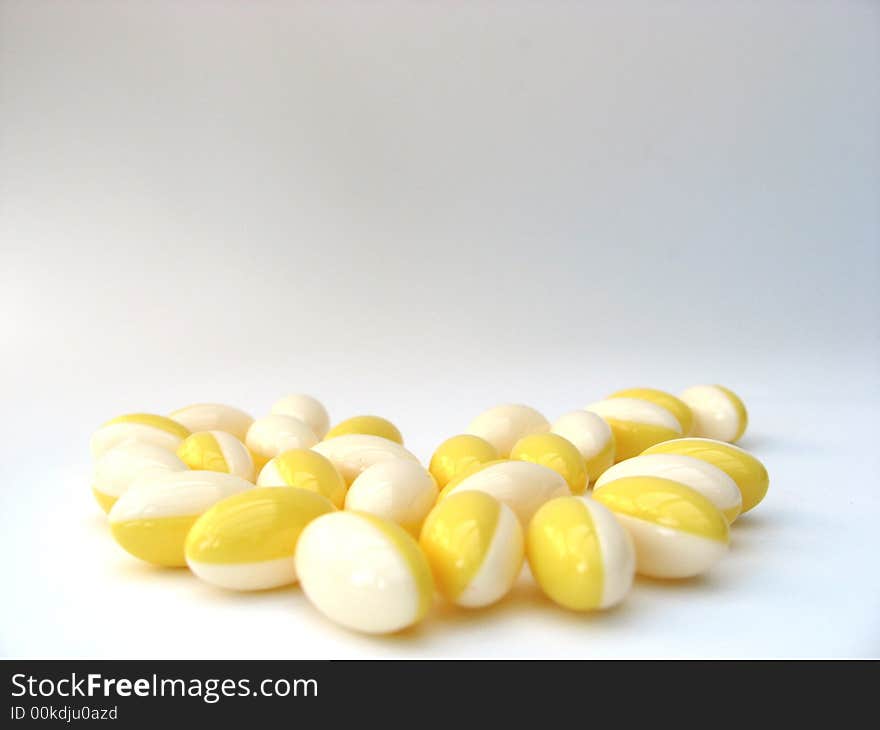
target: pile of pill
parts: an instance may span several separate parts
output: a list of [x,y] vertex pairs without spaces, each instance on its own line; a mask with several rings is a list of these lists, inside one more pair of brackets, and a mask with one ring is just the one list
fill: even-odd
[[662,579],[686,579],[709,570],[728,551],[731,524],[765,498],[769,476],[759,460],[735,445],[747,428],[747,411],[737,395],[718,384],[687,388],[678,396],[648,388],[629,388],[550,422],[538,411],[525,405],[501,405],[478,414],[464,432],[440,443],[426,467],[406,448],[400,430],[387,419],[371,415],[355,416],[332,426],[324,405],[309,395],[291,395],[276,402],[267,416],[256,419],[234,407],[218,404],[194,404],[164,415],[138,413],[117,417],[102,425],[92,437],[93,494],[106,515],[112,537],[129,555],[157,566],[187,568],[199,579],[225,590],[258,591],[299,583],[309,602],[328,618],[352,630],[385,634],[409,627],[427,615],[437,595],[458,606],[477,609],[503,599],[523,573],[525,564],[538,587],[550,600],[572,611],[597,611],[620,603],[632,588],[635,574]]

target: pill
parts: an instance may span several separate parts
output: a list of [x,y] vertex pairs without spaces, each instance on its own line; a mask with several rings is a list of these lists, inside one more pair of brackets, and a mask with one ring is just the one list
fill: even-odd
[[187,428],[190,432],[213,431],[223,431],[231,434],[241,441],[245,440],[247,431],[254,419],[251,415],[237,408],[228,405],[215,403],[200,403],[190,405],[172,412],[169,417]]
[[120,416],[109,421],[96,430],[91,439],[90,448],[93,459],[97,459],[103,454],[116,446],[136,442],[153,444],[174,452],[183,440],[190,434],[189,430],[174,420],[154,414],[137,413]]
[[649,401],[664,408],[673,414],[678,421],[684,435],[688,435],[692,432],[694,416],[689,406],[682,400],[667,392],[658,389],[637,387],[621,390],[612,394],[609,398],[626,397]]
[[309,522],[321,515],[336,510],[331,502],[316,492],[297,488],[281,489],[274,487],[249,489],[219,501],[202,514],[194,523],[188,534],[185,545],[185,558],[192,572],[202,580],[223,588],[246,591],[271,589],[296,582],[294,555],[297,542],[302,531]]
[[255,478],[255,469],[252,455],[246,446],[236,437],[228,432],[218,430],[197,432],[187,437],[178,448],[177,455],[190,469],[206,470],[229,473],[252,482]]
[[139,476],[156,471],[181,471],[189,468],[171,450],[149,443],[135,442],[114,447],[105,453],[96,461],[93,471],[93,494],[104,511],[108,512],[117,500]]
[[371,465],[390,460],[407,460],[419,462],[415,456],[398,443],[378,436],[362,434],[350,434],[323,441],[313,447],[313,450],[329,459],[341,474],[346,484],[350,485],[359,474]]
[[300,488],[319,493],[331,501],[336,508],[343,508],[346,491],[346,485],[340,473],[327,458],[310,449],[290,449],[269,460],[260,472],[256,484],[261,487],[287,486]]
[[708,462],[728,474],[736,483],[741,493],[742,501],[741,513],[745,513],[757,506],[765,497],[769,486],[769,477],[766,469],[760,461],[744,450],[731,444],[716,440],[692,437],[664,442],[646,450],[645,454],[657,454],[662,453],[687,455]]
[[429,562],[438,591],[450,602],[464,607],[482,607],[496,602],[509,592],[521,571],[524,554],[524,539],[518,519],[510,508],[486,493],[475,491],[465,491],[450,496],[437,505],[429,514],[422,529],[419,542]]
[[471,421],[467,429],[468,433],[481,437],[493,445],[501,458],[507,458],[515,443],[524,436],[549,430],[550,424],[540,412],[526,405],[510,404],[497,406],[484,411]]
[[527,526],[535,511],[544,503],[555,497],[571,495],[571,491],[565,479],[557,472],[543,465],[523,461],[502,460],[481,465],[474,472],[449,482],[439,496],[440,501],[455,493],[473,490],[487,493],[506,504],[514,511],[523,527]]
[[613,433],[607,422],[597,414],[584,410],[579,410],[565,414],[552,424],[551,431],[567,439],[579,450],[585,461],[589,481],[594,482],[598,476],[615,462],[615,447]]
[[334,438],[345,435],[358,434],[378,436],[403,445],[403,439],[402,434],[395,425],[386,419],[371,415],[362,415],[347,419],[334,426],[326,435],[326,439]]
[[628,477],[657,477],[671,480],[695,490],[711,501],[722,513],[729,522],[733,522],[740,513],[742,506],[742,499],[740,491],[735,482],[728,474],[708,462],[688,456],[677,454],[642,454],[614,465],[599,478],[593,488],[594,497],[602,488],[618,479]]
[[383,461],[368,467],[355,478],[345,497],[345,509],[365,512],[399,524],[416,537],[425,518],[435,504],[438,494],[437,486],[431,474],[416,462],[407,460]]
[[444,488],[449,481],[465,472],[481,464],[500,459],[497,450],[487,441],[480,437],[469,434],[461,434],[450,438],[440,444],[432,456],[430,463],[429,470],[434,477],[440,489]]
[[587,473],[584,459],[578,449],[569,441],[560,435],[552,433],[540,433],[523,437],[514,446],[510,455],[510,459],[541,464],[556,471],[565,479],[573,493],[578,494],[583,492],[587,484]]
[[738,441],[745,433],[748,423],[748,415],[744,404],[740,398],[730,390],[720,385],[699,385],[688,388],[680,394],[680,398],[689,406],[694,416],[694,424],[693,435],[732,443]]
[[173,472],[153,473],[139,477],[111,508],[108,518],[112,534],[121,547],[134,556],[149,563],[169,567],[186,566],[184,549],[187,533],[200,515],[215,503],[227,497],[254,487],[252,483],[233,475],[219,472],[187,470]]
[[368,633],[389,633],[401,630],[420,621],[430,608],[434,591],[432,578],[427,560],[414,538],[399,525],[375,516],[353,511],[342,511],[323,515],[309,523],[301,534],[296,548],[295,567],[302,588],[309,601],[328,618],[350,629]]
[[637,455],[649,447],[660,442],[681,437],[682,431],[679,422],[671,412],[652,402],[639,399],[621,397],[608,399],[587,406],[585,410],[595,413],[603,418],[608,424],[613,432],[615,445],[615,460],[619,462]]
[[268,460],[290,449],[301,448],[309,448],[319,442],[314,433],[302,420],[289,416],[276,414],[263,417],[254,421],[246,435],[245,444],[251,452],[258,472]]
[[271,414],[292,416],[306,423],[318,439],[323,439],[329,428],[329,416],[326,409],[322,403],[313,397],[305,394],[293,394],[285,397],[276,402],[271,409]]
[[720,511],[703,495],[680,483],[657,477],[623,477],[594,492],[594,498],[611,510],[633,539],[636,556],[636,571],[642,575],[658,578],[687,578],[704,572],[713,566],[727,551],[729,543],[729,524]]
[[535,514],[528,528],[526,539],[528,560],[532,574],[542,590],[551,600],[571,610],[584,611],[608,608],[620,602],[627,594],[632,584],[635,570],[635,550],[631,539],[608,509],[594,500],[584,496],[569,496],[556,498],[544,504]]

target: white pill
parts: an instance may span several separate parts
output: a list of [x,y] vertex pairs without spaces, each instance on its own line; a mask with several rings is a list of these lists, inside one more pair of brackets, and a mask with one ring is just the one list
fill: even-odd
[[135,442],[115,447],[104,453],[94,465],[93,494],[103,510],[107,513],[116,501],[131,485],[139,476],[156,471],[183,471],[189,467],[171,451],[156,444]]
[[313,397],[305,394],[293,394],[285,397],[276,402],[271,409],[271,414],[292,416],[306,423],[319,439],[323,439],[329,430],[330,419],[327,411],[323,404]]
[[246,435],[245,443],[253,456],[257,474],[269,460],[290,449],[303,448],[310,448],[317,443],[318,439],[312,430],[302,421],[294,417],[283,415],[271,415],[254,420]]
[[242,410],[228,405],[216,403],[201,403],[190,405],[172,412],[168,417],[184,426],[193,433],[205,431],[223,431],[231,434],[241,441],[245,439],[247,431],[254,420],[252,416]]
[[314,446],[313,450],[330,460],[349,486],[368,467],[381,462],[393,460],[407,460],[419,463],[417,457],[399,444],[382,437],[364,434],[349,434],[330,439]]
[[353,481],[345,499],[345,509],[357,510],[378,516],[399,524],[412,534],[417,535],[425,518],[436,502],[438,491],[435,481],[431,474],[418,463],[407,460],[383,461],[367,468]]
[[542,414],[529,406],[517,404],[495,406],[483,412],[473,419],[466,432],[480,437],[492,444],[503,458],[508,457],[515,443],[525,436],[550,430],[550,424]]

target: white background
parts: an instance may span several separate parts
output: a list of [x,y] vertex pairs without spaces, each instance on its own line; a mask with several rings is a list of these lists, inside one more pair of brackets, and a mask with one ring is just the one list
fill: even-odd
[[[0,610],[0,655],[33,657],[714,656],[880,656],[880,466],[877,447],[880,296],[880,9],[872,2],[443,2],[315,3],[1,1],[0,16],[0,540],[4,586]],[[760,508],[735,524],[731,556],[704,578],[678,585],[639,580],[624,606],[603,615],[575,615],[552,606],[525,580],[503,604],[481,612],[455,611],[439,603],[422,626],[396,637],[365,638],[334,627],[309,607],[297,588],[256,595],[230,595],[201,584],[187,573],[138,565],[114,544],[89,491],[88,437],[103,420],[130,411],[166,412],[193,401],[227,401],[261,415],[286,392],[309,391],[325,401],[334,419],[371,411],[392,418],[421,458],[487,406],[509,401],[531,403],[552,418],[629,385],[679,389],[700,382],[721,382],[741,393],[753,423],[742,445],[767,462],[771,491]]]

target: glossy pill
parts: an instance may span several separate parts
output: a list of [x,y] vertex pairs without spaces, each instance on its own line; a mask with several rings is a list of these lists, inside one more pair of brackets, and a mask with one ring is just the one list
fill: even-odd
[[201,403],[190,405],[172,412],[169,417],[187,428],[190,432],[213,431],[223,431],[231,434],[241,441],[245,440],[247,431],[254,420],[252,416],[241,410],[228,405],[216,403]]
[[371,415],[362,415],[347,419],[334,426],[326,435],[326,439],[334,438],[345,435],[358,434],[378,436],[402,445],[403,440],[402,434],[394,424],[386,419]]
[[378,436],[359,434],[351,434],[337,437],[323,441],[313,447],[313,450],[329,459],[341,474],[346,483],[350,485],[359,474],[372,465],[388,460],[407,460],[419,463],[417,457],[397,443]]
[[554,470],[565,479],[573,493],[578,494],[582,493],[587,485],[587,474],[585,461],[578,449],[569,441],[560,435],[552,433],[540,433],[524,437],[517,442],[511,451],[510,459],[520,461],[526,461],[543,465]]
[[711,439],[697,438],[684,438],[658,444],[646,450],[645,454],[656,454],[663,453],[687,455],[707,462],[726,472],[736,483],[742,495],[742,508],[741,513],[745,513],[757,506],[765,497],[769,486],[769,477],[766,469],[760,461],[744,450],[731,444]]
[[510,508],[486,493],[475,491],[466,491],[448,496],[430,512],[422,529],[420,544],[428,560],[439,592],[452,603],[467,607],[482,607],[496,602],[509,592],[521,571],[524,554],[524,539],[518,519]]
[[438,495],[437,486],[431,474],[418,463],[408,460],[395,460],[381,462],[368,467],[355,478],[345,497],[345,508],[374,515],[398,524],[412,534],[417,536],[424,520],[434,505]]
[[255,420],[247,432],[245,443],[254,458],[255,466],[258,471],[272,458],[288,450],[298,448],[309,448],[316,444],[318,440],[313,431],[302,421],[294,417],[283,415],[271,415]]
[[352,630],[375,634],[396,632],[420,621],[430,608],[434,588],[429,566],[424,555],[413,537],[398,525],[374,516],[358,512],[344,511],[320,516],[309,524],[300,536],[296,551],[295,566],[303,591],[311,603],[328,618]]
[[677,454],[644,454],[621,462],[612,467],[603,474],[596,483],[593,490],[594,497],[603,488],[618,479],[628,477],[657,477],[671,480],[695,490],[711,501],[722,513],[729,522],[733,522],[740,513],[742,506],[742,499],[740,491],[733,479],[722,470],[705,461],[688,456]]
[[632,398],[609,398],[588,406],[585,410],[595,413],[604,419],[610,427],[614,435],[616,462],[638,455],[648,447],[660,442],[681,437],[682,433],[680,424],[671,412],[653,402]]
[[720,511],[703,495],[677,482],[656,477],[626,477],[617,480],[594,492],[595,499],[610,509],[632,538],[635,547],[637,572],[646,576],[658,578],[687,578],[707,571],[727,552],[729,543],[729,524]]
[[265,487],[247,490],[222,500],[211,507],[198,518],[188,533],[185,545],[186,561],[193,573],[204,581],[223,588],[246,591],[271,589],[296,582],[294,555],[297,542],[304,527],[314,519],[335,509],[329,500],[313,491],[294,488]]
[[621,390],[612,394],[609,398],[618,398],[622,397],[646,400],[664,408],[675,416],[680,425],[684,435],[690,435],[692,431],[694,416],[689,406],[684,401],[665,391],[651,388],[638,387]]
[[185,439],[177,449],[177,455],[190,469],[215,471],[232,474],[252,482],[255,478],[255,469],[252,456],[248,448],[237,438],[230,433],[218,430],[193,433]]
[[108,512],[117,500],[131,485],[139,477],[152,472],[183,471],[189,467],[172,452],[165,448],[149,443],[135,442],[118,446],[105,452],[95,463],[93,473],[93,494],[104,511]]
[[474,472],[449,483],[441,493],[439,499],[443,500],[452,494],[473,490],[487,493],[510,507],[517,516],[522,526],[527,526],[533,515],[542,504],[556,497],[570,495],[571,491],[565,479],[557,472],[545,466],[523,461],[503,460],[482,465]]
[[698,385],[687,389],[680,394],[680,398],[689,406],[694,415],[694,423],[693,436],[704,437],[733,443],[739,440],[745,432],[748,424],[748,414],[742,401],[734,392],[720,385]]
[[440,489],[444,488],[451,480],[482,464],[500,459],[498,453],[494,446],[483,438],[469,434],[461,434],[448,439],[438,446],[431,459],[429,470],[434,477]]
[[327,458],[310,449],[291,449],[269,460],[260,472],[256,484],[261,487],[282,486],[297,487],[318,493],[330,500],[338,509],[343,507],[346,491],[346,485],[340,473]]
[[555,602],[571,610],[584,611],[608,608],[620,602],[630,590],[635,572],[635,550],[631,539],[609,510],[594,500],[584,496],[568,496],[554,499],[544,504],[534,515],[527,532],[527,552],[531,571],[542,591]]
[[306,423],[318,439],[323,439],[329,428],[329,416],[326,409],[322,403],[313,397],[305,394],[293,394],[285,397],[276,402],[271,409],[271,414],[292,416]]
[[150,443],[174,452],[180,444],[190,433],[188,429],[172,419],[152,414],[137,413],[125,415],[115,418],[101,426],[93,435],[90,444],[90,448],[93,459],[97,459],[112,448],[120,445],[132,443]]
[[615,459],[615,447],[613,433],[607,422],[597,414],[584,410],[578,410],[563,415],[551,426],[551,432],[560,435],[572,443],[579,451],[584,458],[589,481],[594,482],[598,476],[613,464]]
[[467,429],[468,433],[481,437],[493,445],[501,458],[507,458],[516,442],[524,436],[549,430],[550,424],[542,414],[529,406],[517,404],[508,404],[491,408],[485,411],[472,420]]
[[112,507],[108,516],[112,535],[122,548],[134,556],[149,563],[169,567],[186,566],[184,548],[187,534],[199,516],[214,504],[225,498],[255,487],[252,483],[233,475],[219,472],[190,470],[146,475],[137,479]]

